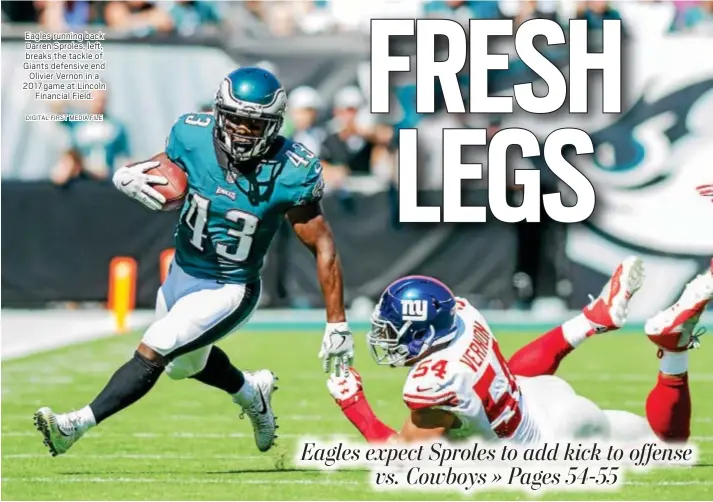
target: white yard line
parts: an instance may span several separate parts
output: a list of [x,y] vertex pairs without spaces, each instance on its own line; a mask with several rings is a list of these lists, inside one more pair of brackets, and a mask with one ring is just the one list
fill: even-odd
[[709,486],[713,485],[713,481],[708,481],[693,480],[689,481],[632,481],[624,482],[623,485],[634,486],[653,486],[657,487],[662,486]]
[[[231,423],[236,422],[236,416],[216,415],[211,416],[207,415],[191,414],[175,414],[163,419],[177,422],[184,421],[190,422],[191,421]],[[340,414],[336,413],[332,415],[321,415],[317,414],[305,415],[287,415],[279,414],[280,421],[284,420],[291,421],[312,421],[316,423],[321,422],[337,422],[344,423],[344,417]],[[3,420],[18,421],[24,421],[31,420],[31,415],[21,414],[2,414]],[[713,418],[709,417],[695,417],[691,419],[693,423],[713,423]],[[644,402],[625,402],[624,406],[643,406]],[[607,405],[605,409],[610,409]]]
[[[2,361],[8,360],[101,338],[114,336],[115,322],[110,313],[105,310],[82,310],[72,311],[56,310],[24,311],[2,310]],[[153,316],[143,312],[135,312],[127,321],[130,330],[137,329],[150,323]]]
[[[248,455],[195,455],[173,454],[87,454],[63,455],[62,459],[98,459],[102,460],[121,459],[152,460],[226,460],[253,461],[263,459],[271,460],[271,458],[266,456]],[[49,458],[49,454],[45,453],[19,453],[17,454],[8,454],[2,455],[2,458],[9,459],[24,459]]]
[[[183,432],[164,433],[144,432],[136,432],[127,434],[115,433],[107,433],[96,431],[91,431],[85,434],[84,438],[99,437],[116,437],[153,438],[169,438],[192,439],[254,439],[253,433],[205,433]],[[10,431],[1,433],[2,438],[11,437],[41,437],[37,431]],[[313,437],[313,434],[302,434],[280,433],[278,438],[294,438]],[[319,436],[323,438],[341,438],[350,437],[357,438],[362,436],[358,434],[335,434]]]
[[[2,360],[8,360],[105,337],[111,337],[115,329],[115,321],[108,311],[100,309],[65,310],[61,309],[26,310],[2,309]],[[286,309],[258,310],[246,327],[277,326],[277,330],[310,325],[319,325],[324,322],[324,311],[320,309],[298,310]],[[541,314],[531,312],[488,310],[482,312],[492,325],[496,325],[502,329],[519,329],[530,324],[542,324],[554,326],[578,314],[578,311],[567,312],[545,317]],[[153,321],[154,315],[153,310],[137,310],[132,313],[128,320],[129,328],[135,330],[147,327]],[[368,322],[368,318],[350,312],[349,317],[355,325]],[[630,319],[631,326],[635,319]]]
[[[127,434],[113,433],[104,433],[97,431],[90,431],[83,437],[116,437],[155,438],[205,439],[245,439],[254,437],[252,433],[206,433],[184,432],[163,433],[145,432],[136,432]],[[333,438],[337,439],[350,438],[358,438],[362,435],[351,433],[337,433],[321,435],[309,434],[304,434],[280,433],[279,438],[310,438],[319,437],[325,439]],[[32,431],[10,431],[1,433],[1,437],[23,437],[38,436],[39,433]],[[696,442],[713,442],[713,436],[691,436],[689,441]]]
[[[154,483],[173,484],[213,484],[220,485],[227,484],[250,485],[305,485],[328,486],[354,486],[365,487],[369,483],[365,481],[322,479],[264,479],[202,478],[181,476],[173,478],[164,478],[120,477],[115,478],[103,477],[70,477],[59,476],[55,477],[2,477],[2,483],[43,483],[60,484],[83,483],[105,483],[110,484],[115,483],[150,484]],[[626,486],[640,486],[653,487],[672,486],[676,487],[689,486],[713,486],[713,481],[692,480],[688,481],[634,481],[622,482]]]
[[62,484],[71,483],[148,483],[183,484],[211,484],[266,485],[334,485],[338,486],[349,485],[363,485],[363,482],[355,481],[322,479],[318,480],[300,479],[272,479],[261,480],[257,479],[207,478],[202,478],[179,476],[165,479],[157,478],[125,477],[110,478],[104,477],[59,477],[3,477],[1,482],[42,483]]

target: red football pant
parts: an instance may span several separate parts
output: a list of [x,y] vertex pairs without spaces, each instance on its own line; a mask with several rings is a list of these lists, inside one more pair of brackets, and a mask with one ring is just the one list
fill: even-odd
[[[691,400],[687,374],[680,376],[674,376],[659,374],[657,383],[648,396],[646,403],[646,416],[652,430],[663,441],[685,441],[690,437]],[[561,326],[539,337],[517,351],[507,363],[513,375],[527,377],[555,374],[562,360],[574,349],[565,338]]]
[[550,331],[531,342],[520,349],[512,356],[508,362],[508,366],[513,375],[527,377],[531,377],[543,375],[553,375],[556,371],[561,361],[574,349],[565,338],[561,325]]

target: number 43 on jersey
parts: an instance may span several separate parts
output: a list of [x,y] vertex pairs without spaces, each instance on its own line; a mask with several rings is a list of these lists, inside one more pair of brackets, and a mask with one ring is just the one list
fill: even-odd
[[[224,243],[216,243],[215,248],[216,255],[233,262],[242,262],[248,258],[253,241],[253,237],[257,229],[259,221],[257,217],[249,213],[236,209],[229,209],[225,215],[225,219],[237,225],[227,230],[228,236],[235,238],[236,244],[229,246]],[[200,251],[204,251],[208,236],[206,230],[210,206],[210,200],[198,194],[193,194],[184,216],[184,222],[192,231],[191,244]]]

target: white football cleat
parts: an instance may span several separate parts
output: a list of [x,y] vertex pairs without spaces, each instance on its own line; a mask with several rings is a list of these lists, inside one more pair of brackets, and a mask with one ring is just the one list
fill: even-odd
[[648,320],[645,325],[645,332],[651,341],[662,349],[673,352],[681,352],[698,346],[698,335],[694,334],[694,330],[707,304],[713,297],[713,259],[710,269],[696,277],[686,285],[685,289],[676,303],[670,307],[660,312]]
[[87,428],[76,415],[72,413],[62,414],[55,414],[49,407],[42,407],[34,414],[34,423],[37,430],[43,434],[44,438],[43,444],[48,448],[51,455],[56,456],[67,452],[73,444],[79,440],[87,429]]
[[643,260],[635,256],[629,256],[616,269],[598,297],[591,300],[590,304],[583,309],[583,313],[597,333],[601,333],[618,329],[624,325],[627,319],[629,302],[632,297],[642,286],[645,274]]
[[252,401],[249,405],[242,407],[243,412],[240,414],[240,418],[248,416],[253,426],[255,442],[258,449],[262,452],[268,451],[274,444],[277,437],[276,432],[277,427],[276,418],[271,407],[271,398],[272,394],[277,388],[275,383],[278,379],[270,370],[261,370],[256,372],[244,372],[246,381],[254,388],[255,394]]

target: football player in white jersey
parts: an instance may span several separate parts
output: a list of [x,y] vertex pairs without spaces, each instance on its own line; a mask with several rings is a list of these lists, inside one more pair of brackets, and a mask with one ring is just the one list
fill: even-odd
[[506,361],[490,328],[480,312],[465,300],[455,297],[448,287],[436,279],[422,276],[405,277],[391,284],[382,295],[372,317],[372,329],[366,337],[377,364],[411,367],[403,391],[403,398],[411,413],[398,433],[377,418],[367,402],[360,376],[355,371],[347,378],[331,375],[326,385],[345,415],[370,443],[391,440],[410,442],[428,441],[443,436],[454,439],[476,436],[492,440],[502,439],[525,443],[547,440],[602,438],[614,440],[630,440],[657,436],[666,441],[686,441],[690,433],[691,401],[688,386],[688,349],[697,347],[699,334],[694,330],[707,304],[713,297],[713,265],[689,283],[676,303],[647,321],[644,332],[659,347],[660,369],[657,382],[646,400],[646,418],[625,411],[603,410],[587,398],[577,395],[569,384],[554,375],[561,360],[589,337],[618,329],[625,323],[630,299],[643,283],[644,270],[641,258],[630,257],[620,264],[598,297],[583,309],[582,313],[526,345]]

